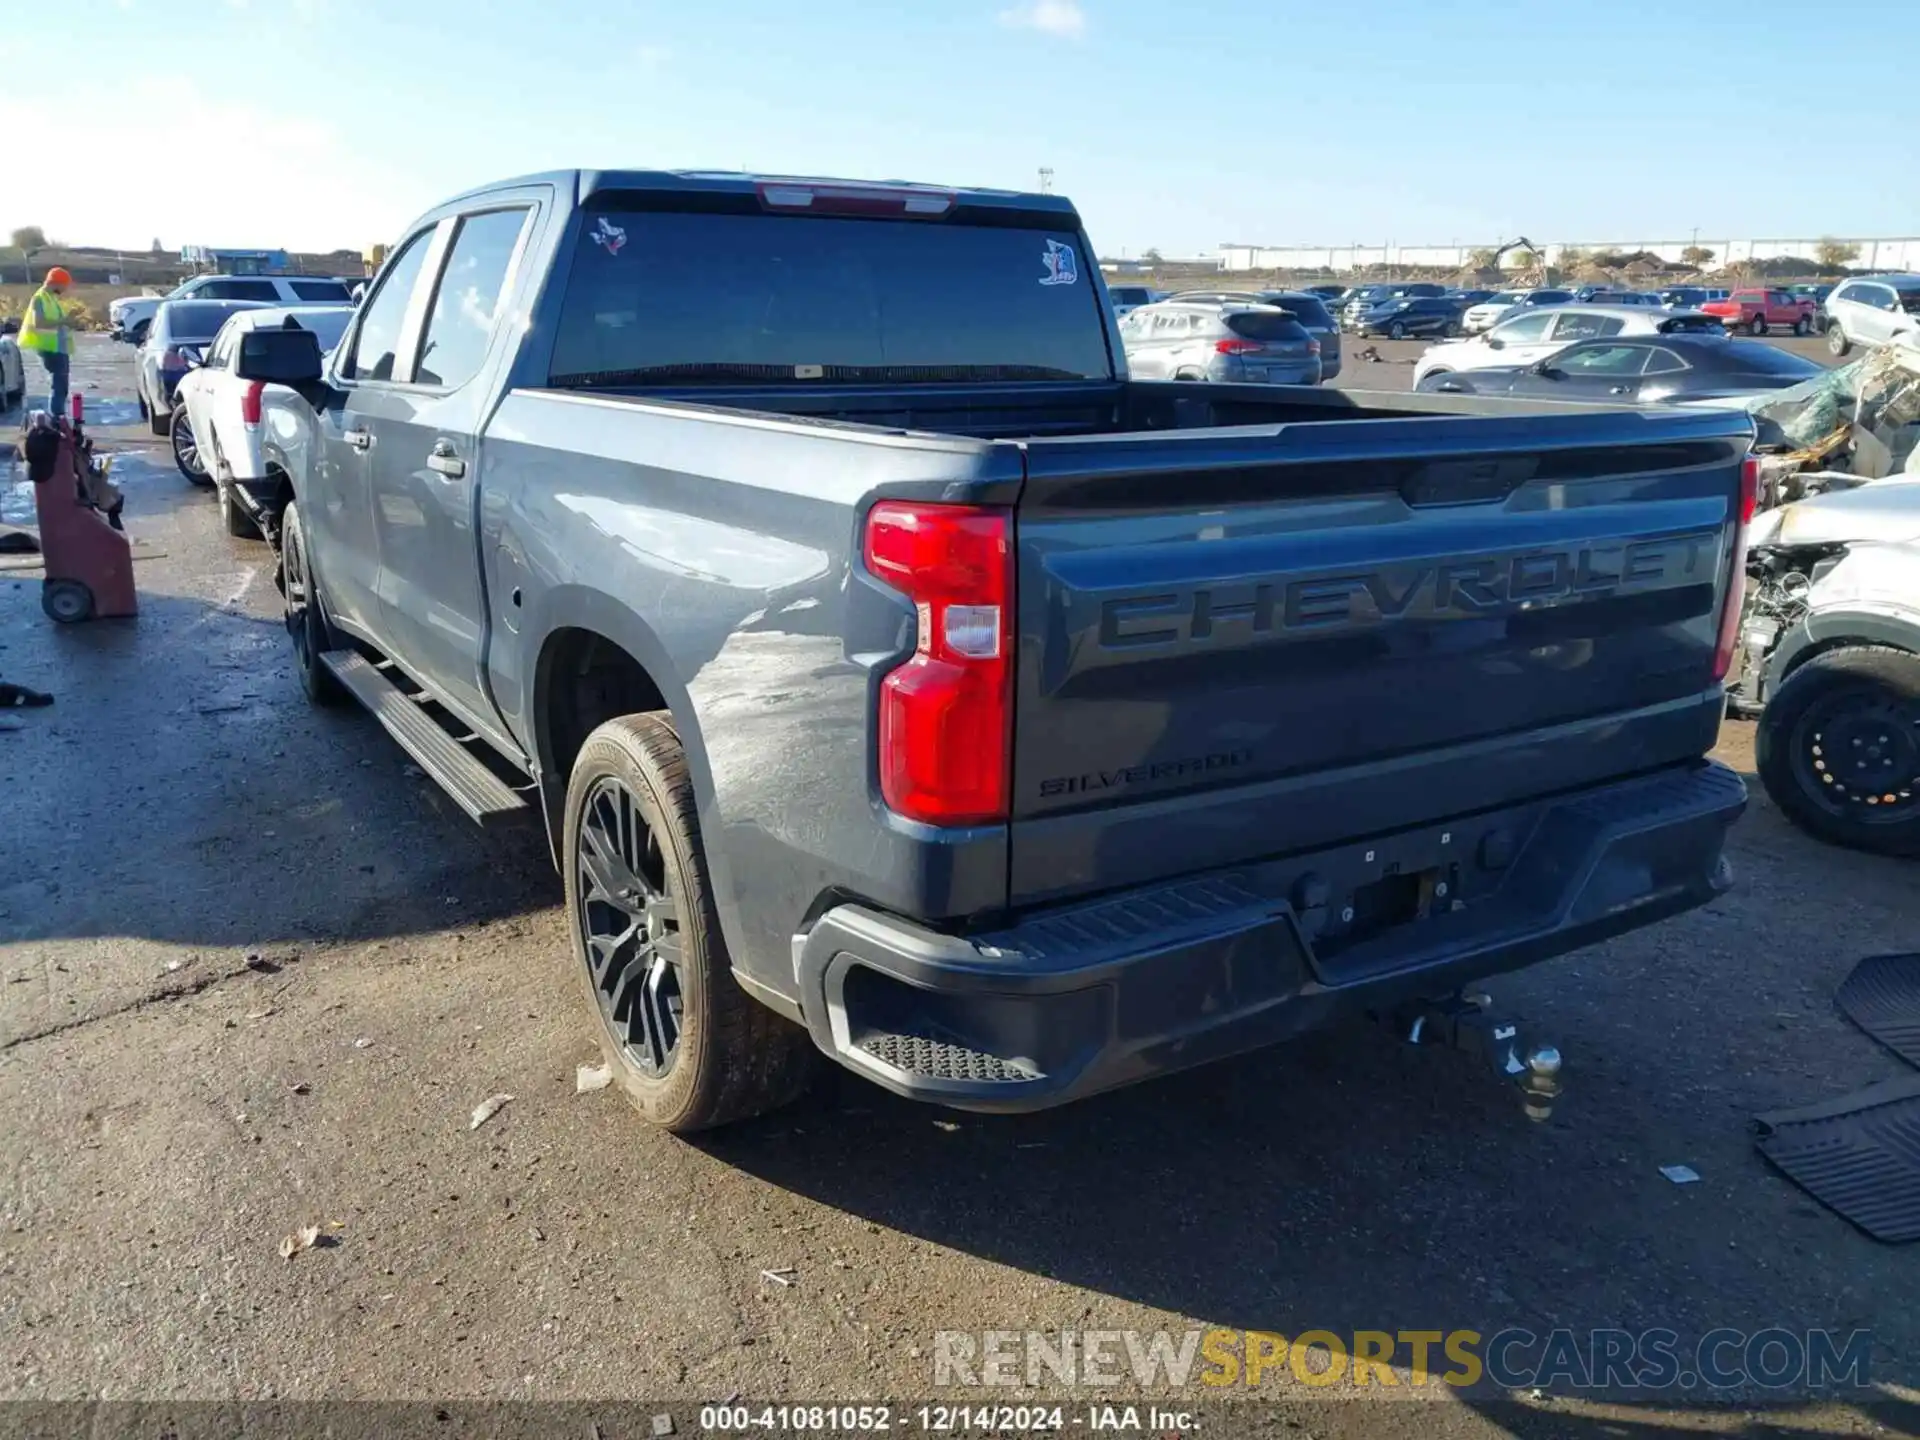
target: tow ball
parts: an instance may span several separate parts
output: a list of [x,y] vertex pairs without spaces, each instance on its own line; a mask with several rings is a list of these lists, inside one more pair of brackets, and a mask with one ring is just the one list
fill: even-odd
[[1477,1056],[1520,1089],[1523,1111],[1529,1120],[1542,1123],[1549,1118],[1562,1091],[1560,1051],[1549,1045],[1526,1046],[1516,1021],[1493,1013],[1491,998],[1483,993],[1407,1005],[1386,1016],[1408,1044],[1449,1047]]

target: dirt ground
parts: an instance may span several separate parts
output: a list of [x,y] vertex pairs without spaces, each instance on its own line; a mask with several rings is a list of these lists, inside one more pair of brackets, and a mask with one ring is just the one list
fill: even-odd
[[[1266,1387],[1215,1434],[1632,1436],[1678,1430],[1776,1436],[1920,1430],[1920,1251],[1878,1247],[1770,1170],[1751,1147],[1751,1116],[1897,1076],[1902,1067],[1837,1015],[1830,997],[1858,957],[1916,944],[1916,869],[1822,847],[1786,826],[1758,789],[1731,843],[1738,888],[1713,907],[1502,981],[1495,996],[1567,1053],[1567,1099],[1545,1127],[1459,1055],[1410,1049],[1363,1025],[1035,1118],[985,1119],[912,1106],[845,1077],[792,1111],[691,1144],[647,1130],[613,1092],[575,1094],[575,1067],[597,1056],[571,977],[556,877],[532,834],[476,832],[365,715],[309,709],[290,672],[267,549],[222,535],[212,503],[133,430],[102,431],[122,442],[129,529],[165,552],[139,563],[139,620],[56,628],[40,614],[36,571],[0,571],[0,675],[57,693],[56,706],[0,718],[0,1400],[838,1400],[929,1397],[936,1330],[1242,1327],[1273,1332],[1584,1327],[1872,1330],[1871,1388],[1832,1395],[1744,1393],[1737,1408],[1688,1410],[1684,1393],[1337,1401],[1292,1382]],[[129,419],[129,350],[89,338],[76,381],[103,420]],[[1728,725],[1721,754],[1750,773],[1749,727]],[[280,1238],[311,1223],[324,1244],[283,1260]],[[25,478],[0,489],[0,520],[21,520]],[[469,1112],[496,1092],[515,1098],[477,1131]],[[1678,1187],[1659,1172],[1675,1163],[1703,1177]]]

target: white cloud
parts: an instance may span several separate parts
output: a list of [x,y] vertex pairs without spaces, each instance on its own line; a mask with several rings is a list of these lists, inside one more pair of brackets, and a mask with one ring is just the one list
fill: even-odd
[[636,63],[643,71],[657,71],[671,58],[672,52],[667,46],[655,44],[643,44],[636,47],[632,54]]
[[1084,35],[1087,25],[1087,17],[1076,0],[1028,0],[1022,4],[1001,12],[999,17],[1001,24],[1014,28],[1030,29],[1063,38],[1078,39]]

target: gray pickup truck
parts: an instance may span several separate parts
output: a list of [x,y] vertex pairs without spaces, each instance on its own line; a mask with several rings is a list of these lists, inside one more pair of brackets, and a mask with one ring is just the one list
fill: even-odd
[[1389,1011],[1684,911],[1725,888],[1724,834],[1746,801],[1740,778],[1705,758],[1720,725],[1753,477],[1745,415],[1128,379],[1099,270],[1075,212],[1061,197],[702,173],[584,171],[531,176],[458,197],[424,216],[396,245],[342,343],[324,360],[307,331],[251,331],[235,368],[269,389],[266,450],[286,489],[277,533],[298,674],[314,700],[358,699],[477,822],[538,813],[565,882],[575,970],[622,1088],[659,1125],[689,1131],[768,1109],[797,1093],[819,1051],[900,1094],[989,1112],[1035,1109],[1280,1040],[1348,1009]]

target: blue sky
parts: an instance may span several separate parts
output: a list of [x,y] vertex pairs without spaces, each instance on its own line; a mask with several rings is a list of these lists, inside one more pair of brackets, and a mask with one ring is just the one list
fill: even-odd
[[1049,165],[1103,253],[1192,253],[1227,241],[1323,243],[1647,239],[1689,236],[1920,235],[1910,100],[1920,83],[1911,0],[1837,0],[1833,3],[1517,0],[1182,0],[605,0],[62,0],[55,52],[82,63],[56,110],[30,103],[19,85],[32,32],[17,25],[0,34],[0,127],[25,155],[74,157],[0,189],[0,230],[34,222],[71,243],[366,246],[453,191],[519,172],[578,164],[742,168],[1030,188]]

